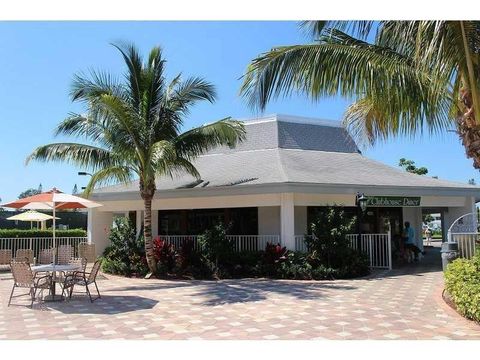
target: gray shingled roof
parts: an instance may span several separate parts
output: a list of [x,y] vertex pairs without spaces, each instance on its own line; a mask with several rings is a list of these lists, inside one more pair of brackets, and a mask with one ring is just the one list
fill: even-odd
[[[284,183],[346,185],[358,186],[365,185],[412,187],[419,188],[426,187],[430,188],[434,187],[452,189],[464,188],[469,190],[476,188],[469,185],[436,179],[426,176],[412,174],[369,159],[360,154],[354,142],[344,129],[334,122],[321,122],[317,126],[311,121],[286,118],[278,117],[246,123],[247,140],[234,149],[218,148],[206,155],[199,157],[194,163],[200,174],[202,181],[197,181],[189,175],[181,175],[175,179],[163,178],[157,180],[157,190],[162,191],[183,188],[210,188],[230,186],[241,187],[258,184],[279,184]],[[110,186],[96,190],[95,193],[127,192],[138,191],[138,182],[134,181],[129,186],[121,185]]]

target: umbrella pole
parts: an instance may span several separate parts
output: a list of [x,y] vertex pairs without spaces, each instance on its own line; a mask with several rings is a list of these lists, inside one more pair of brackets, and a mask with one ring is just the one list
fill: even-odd
[[53,256],[53,263],[55,266],[56,260],[56,236],[55,232],[56,226],[56,211],[55,207],[56,207],[55,203],[53,203],[53,229],[52,233],[53,237],[53,249],[54,247]]

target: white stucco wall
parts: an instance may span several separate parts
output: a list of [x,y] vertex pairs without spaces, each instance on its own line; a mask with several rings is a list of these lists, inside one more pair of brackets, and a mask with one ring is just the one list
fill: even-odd
[[406,222],[406,221],[410,222],[410,226],[414,229],[415,233],[415,241],[417,246],[423,251],[423,245],[422,222],[422,211],[421,207],[405,207],[402,209],[403,213],[403,221]]
[[95,243],[96,256],[101,256],[104,250],[109,244],[108,236],[113,222],[113,213],[109,212],[103,212],[96,209],[90,209],[88,212],[88,223],[87,234],[89,242]]
[[280,206],[263,206],[258,208],[258,227],[259,235],[280,235]]
[[[459,218],[459,217],[468,213],[474,212],[476,211],[475,206],[475,201],[473,197],[464,198],[463,206],[457,207],[449,207],[444,213],[444,231],[446,232],[455,220]],[[445,235],[445,241],[446,239],[446,233]]]

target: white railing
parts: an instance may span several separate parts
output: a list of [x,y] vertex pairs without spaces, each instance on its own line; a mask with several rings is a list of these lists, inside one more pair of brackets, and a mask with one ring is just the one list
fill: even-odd
[[280,243],[280,237],[277,235],[228,235],[227,238],[234,243],[234,248],[236,252],[243,251],[260,251],[265,250],[267,243],[277,244]]
[[350,243],[350,247],[355,250],[357,249],[358,245],[358,238],[359,234],[348,234],[347,237]]
[[452,242],[458,243],[458,248],[460,257],[469,259],[474,256],[477,244],[480,244],[480,233],[449,233],[449,241]]
[[[53,244],[53,238],[49,237],[32,237],[28,238],[0,238],[0,250],[7,250],[11,251],[11,257],[14,258],[17,250],[22,249],[26,249],[33,250],[34,258],[38,258],[40,250],[52,248]],[[77,257],[78,255],[78,244],[82,242],[88,242],[87,237],[57,237],[56,240],[56,245],[71,245],[74,250],[74,256]],[[3,265],[8,265],[6,264],[0,264]]]
[[[233,241],[234,245],[234,250],[238,252],[243,251],[260,251],[265,249],[267,243],[271,243],[275,244],[280,243],[280,235],[227,235],[227,239]],[[198,235],[159,235],[160,238],[168,243],[173,244],[174,248],[179,249],[183,245],[185,241],[193,241],[195,250],[199,248],[198,239]]]
[[[369,258],[370,266],[372,268],[387,269],[392,269],[392,251],[390,234],[386,233],[384,234],[361,234],[360,241],[358,241],[359,237],[359,234],[348,234],[347,238],[350,242],[350,247],[358,251],[358,247],[360,244],[360,251],[366,254]],[[295,247],[296,251],[307,251],[307,249],[303,235],[295,235]]]
[[181,248],[184,243],[188,241],[192,241],[195,249],[198,249],[198,246],[197,235],[159,235],[160,238],[170,244],[172,244],[175,249],[177,249]]
[[295,251],[303,252],[307,252],[308,249],[307,248],[304,235],[296,235],[294,236],[295,242]]

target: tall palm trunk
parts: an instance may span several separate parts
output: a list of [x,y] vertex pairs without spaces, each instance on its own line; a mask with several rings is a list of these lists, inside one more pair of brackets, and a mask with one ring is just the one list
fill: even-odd
[[152,211],[151,207],[152,201],[155,191],[155,185],[150,184],[146,186],[144,186],[143,182],[140,182],[141,196],[144,201],[144,236],[145,250],[146,258],[149,269],[151,273],[155,273],[157,269],[156,268],[156,261],[154,255],[154,251],[152,233]]
[[480,126],[476,122],[474,104],[471,91],[464,89],[460,94],[460,100],[463,111],[458,114],[457,123],[458,128],[457,130],[463,145],[465,148],[467,157],[472,158],[476,169],[480,169]]

